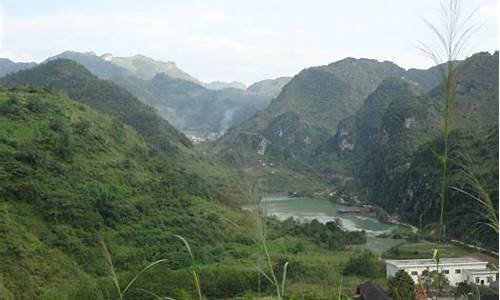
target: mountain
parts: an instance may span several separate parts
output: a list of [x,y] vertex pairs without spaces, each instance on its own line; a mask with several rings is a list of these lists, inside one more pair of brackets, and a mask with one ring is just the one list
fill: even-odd
[[264,95],[271,99],[273,99],[278,96],[281,91],[286,84],[290,81],[291,77],[280,77],[275,79],[268,79],[256,82],[250,85],[247,89],[247,91],[257,94]]
[[93,74],[98,77],[102,79],[110,79],[113,77],[131,76],[132,74],[126,69],[117,65],[113,64],[102,57],[98,56],[93,52],[84,52],[66,51],[59,54],[49,58],[44,62],[61,59],[66,59],[74,61],[82,65],[87,69]]
[[[439,166],[430,149],[441,149],[442,103],[443,87],[440,85],[427,92],[416,85],[403,79],[390,79],[382,82],[375,92],[368,96],[354,117],[346,118],[334,136],[317,151],[316,161],[330,162],[327,167],[316,166],[327,178],[331,178],[339,172],[344,172],[344,176],[353,176],[360,181],[360,192],[368,199],[401,216],[406,220],[416,225],[425,225],[437,219],[439,180]],[[497,200],[498,177],[498,52],[493,54],[485,53],[478,53],[458,64],[456,80],[456,97],[453,104],[450,141],[451,147],[450,186],[458,186],[475,193],[469,183],[464,181],[462,163],[472,168],[477,176],[484,179],[484,183],[492,198]],[[449,230],[449,234],[462,239],[473,239],[467,231],[467,225],[480,220],[469,216],[479,215],[475,209],[477,203],[463,195],[451,192],[453,201],[447,205],[447,218],[454,227]],[[495,239],[488,235],[481,235],[482,242],[492,246]],[[469,215],[460,224],[459,217]],[[472,166],[465,158],[473,158]]]
[[[272,192],[319,193],[333,190],[349,198],[353,195],[382,207],[390,213],[396,213],[405,221],[418,226],[430,226],[435,223],[438,203],[439,166],[430,149],[441,149],[442,103],[443,88],[440,84],[439,66],[424,70],[411,69],[407,71],[387,62],[347,59],[327,66],[306,69],[290,80],[270,106],[242,124],[229,129],[223,137],[212,145],[212,151],[216,156],[237,166],[252,181],[263,185],[263,191]],[[467,162],[467,166],[472,167],[495,203],[497,199],[498,181],[498,52],[476,54],[463,61],[457,62],[456,97],[453,107],[450,139],[453,161],[450,166],[450,186],[457,186],[475,195],[472,185],[464,180],[463,168],[464,158],[473,158],[473,162]],[[498,239],[490,234],[471,235],[466,225],[481,221],[476,202],[466,196],[453,192],[446,207],[448,226],[455,226],[447,232],[452,237],[473,242],[479,241],[492,247]],[[461,215],[469,216],[460,223]]]
[[17,63],[5,58],[0,58],[0,77],[4,76],[12,72],[14,72],[30,68],[36,66],[36,63],[32,62],[28,63],[24,63],[20,62]]
[[[81,100],[75,101],[54,89],[17,86],[9,89],[0,88],[0,261],[0,299],[114,299],[122,297],[129,299],[155,299],[160,295],[182,299],[192,299],[198,297],[193,277],[193,260],[203,295],[208,299],[235,299],[244,294],[253,294],[259,291],[272,294],[275,288],[267,281],[259,281],[256,260],[262,253],[254,237],[259,233],[254,214],[240,209],[240,205],[252,203],[248,185],[238,186],[238,175],[187,147],[180,146],[177,153],[164,152],[149,144],[141,134],[115,117],[98,111]],[[341,278],[325,271],[325,267],[343,268],[353,251],[348,245],[362,244],[366,241],[365,232],[345,232],[335,222],[306,224],[290,219],[285,222],[266,219],[266,255],[270,255],[277,266],[282,267],[282,254],[293,257],[293,270],[287,278],[289,296],[294,299],[303,294],[304,287],[314,290],[325,283],[331,286]],[[305,282],[297,267],[305,269],[321,282]],[[345,288],[354,288],[362,279],[351,275]],[[68,63],[63,60],[57,60],[36,68]],[[337,290],[333,289],[324,294],[336,294]],[[120,285],[122,293],[117,292],[115,285]],[[383,273],[371,277],[382,278]]]
[[176,67],[175,63],[157,61],[141,55],[130,57],[113,57],[110,53],[99,56],[92,52],[83,53],[67,51],[46,60],[50,61],[63,58],[75,61],[82,65],[98,78],[111,80],[127,90],[144,103],[156,109],[161,117],[173,124],[176,128],[187,134],[194,140],[203,140],[207,137],[217,137],[225,132],[229,127],[237,124],[251,116],[256,112],[265,108],[271,100],[270,96],[256,92],[248,92],[244,89],[227,88],[216,90],[206,88],[202,83]]
[[170,151],[175,152],[179,145],[187,146],[191,145],[185,136],[181,134],[167,122],[158,116],[152,108],[144,104],[125,90],[112,82],[100,79],[93,75],[81,65],[71,60],[63,59],[49,61],[33,68],[8,75],[0,79],[0,84],[8,87],[12,87],[21,85],[39,87],[46,87],[62,91],[72,98],[89,105],[102,112],[117,118],[126,124],[136,129],[150,143],[163,151]]
[[203,135],[214,133],[218,135],[223,133],[230,127],[249,117],[257,111],[265,108],[269,100],[261,96],[248,93],[244,90],[230,88],[219,90],[211,90],[192,82],[174,78],[164,74],[157,74],[153,79],[143,80],[131,77],[114,79],[118,84],[126,88],[144,102],[157,109],[160,115],[180,130],[188,134]]
[[213,81],[205,84],[203,84],[206,88],[215,90],[219,90],[228,88],[241,89],[243,90],[246,89],[246,85],[240,82],[235,81],[229,82],[217,81]]
[[201,84],[201,82],[195,78],[178,68],[176,64],[170,61],[168,62],[159,61],[142,55],[137,55],[130,57],[116,57],[110,54],[103,54],[101,58],[127,70],[134,76],[143,79],[150,79],[158,74],[163,73],[173,78],[181,79],[199,84]]
[[434,88],[438,85],[441,80],[441,75],[440,68],[443,66],[435,66],[428,69],[416,69],[414,68],[407,70],[405,78],[416,83],[419,87],[425,90],[430,90]]
[[[235,162],[241,168],[245,170],[255,170],[260,159],[303,174],[300,178],[306,177],[312,172],[316,172],[311,166],[309,160],[315,152],[317,148],[335,134],[339,122],[345,118],[354,114],[368,95],[374,91],[384,78],[405,76],[405,70],[390,62],[379,62],[375,60],[348,58],[325,66],[308,68],[296,75],[285,85],[280,93],[265,110],[256,114],[250,119],[232,128],[213,146],[212,151],[221,159]],[[287,189],[287,186],[274,186],[269,189]],[[291,186],[303,186],[299,183],[291,183]],[[291,174],[287,170],[284,174]]]
[[[94,299],[115,294],[107,269],[99,236],[103,237],[113,258],[115,268],[121,278],[128,278],[131,272],[141,269],[146,263],[165,257],[168,261],[168,268],[172,270],[188,267],[182,242],[173,236],[177,233],[189,240],[200,262],[209,263],[220,260],[220,247],[238,239],[247,233],[227,225],[225,219],[246,223],[244,216],[221,204],[234,205],[237,199],[247,199],[246,194],[237,188],[234,175],[185,147],[180,147],[176,154],[158,151],[131,127],[122,123],[116,118],[99,112],[88,105],[95,102],[73,101],[63,94],[47,89],[23,88],[17,87],[7,90],[0,88],[0,189],[0,259],[4,262],[0,266],[0,299]],[[171,271],[167,274],[145,275],[149,283],[164,284],[175,274]],[[75,62],[57,60],[37,67],[37,71],[69,64],[74,68]],[[192,291],[191,280],[185,280],[186,284],[176,284],[176,288]],[[131,299],[145,298],[132,291]],[[182,281],[182,275],[175,275]]]

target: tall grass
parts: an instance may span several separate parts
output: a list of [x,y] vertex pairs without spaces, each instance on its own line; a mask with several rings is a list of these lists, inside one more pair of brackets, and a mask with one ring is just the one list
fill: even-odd
[[259,255],[259,265],[257,266],[259,274],[263,276],[275,289],[277,299],[279,300],[283,299],[284,294],[287,275],[287,270],[289,262],[284,262],[281,282],[278,278],[273,266],[272,260],[267,246],[267,234],[266,221],[267,213],[265,207],[262,215],[261,211],[259,207],[260,199],[260,194],[257,194],[259,201],[256,201],[255,205],[256,205],[255,213],[256,219],[257,239],[257,243],[256,243],[259,247],[260,252]]
[[451,126],[451,117],[455,96],[456,67],[458,63],[458,59],[467,51],[468,42],[473,35],[477,27],[472,21],[475,11],[464,17],[462,16],[460,4],[458,0],[449,0],[441,3],[440,20],[436,25],[424,19],[424,22],[432,32],[435,39],[429,43],[420,43],[420,50],[431,59],[439,68],[443,90],[443,116],[442,137],[443,147],[441,151],[433,151],[438,160],[441,171],[440,189],[439,222],[439,233],[438,242],[442,242],[444,238],[444,209],[447,198],[448,181],[449,141],[449,134]]
[[[151,263],[146,266],[135,275],[127,284],[123,289],[121,288],[118,277],[115,271],[111,255],[108,250],[107,246],[103,238],[101,236],[99,239],[103,252],[107,265],[108,270],[111,278],[117,291],[120,300],[124,300],[127,294],[135,282],[139,277],[142,274],[151,268],[161,263],[166,262],[166,259],[162,259],[155,261]],[[144,292],[145,290],[140,289]]]
[[198,275],[196,271],[197,268],[195,259],[189,243],[188,242],[185,238],[179,235],[175,235],[175,237],[176,237],[182,241],[188,252],[190,256],[191,260],[191,270],[195,284],[196,289],[198,297],[199,300],[203,300],[204,298],[201,291],[200,283]]
[[[441,1],[440,20],[435,24],[424,19],[424,22],[433,34],[434,40],[426,43],[422,42],[419,47],[423,53],[429,57],[439,68],[441,75],[441,81],[443,89],[443,113],[442,138],[443,146],[441,151],[432,149],[438,161],[441,171],[439,199],[439,231],[436,246],[433,257],[436,263],[436,268],[439,273],[440,259],[440,246],[445,238],[445,231],[444,210],[448,197],[448,175],[449,149],[449,134],[451,126],[451,118],[453,106],[455,98],[456,82],[456,68],[458,59],[467,52],[468,43],[477,28],[476,24],[472,22],[475,11],[467,15],[462,15],[460,3],[458,0]],[[439,292],[443,288],[439,286]]]
[[462,155],[464,162],[459,162],[458,164],[462,171],[462,175],[465,179],[466,183],[472,188],[473,192],[469,192],[457,187],[453,187],[451,188],[467,196],[471,199],[477,202],[480,206],[478,213],[483,219],[481,222],[480,227],[485,227],[497,234],[499,234],[499,218],[497,210],[494,203],[491,198],[490,194],[486,191],[485,184],[480,176],[476,174],[473,169],[474,164],[471,158],[464,155]]
[[[165,259],[159,259],[149,264],[142,269],[128,282],[123,289],[121,286],[113,264],[112,257],[103,238],[99,236],[99,239],[106,262],[109,274],[114,285],[118,295],[118,299],[122,300],[126,299],[127,293],[131,291],[131,288],[139,277],[148,270],[157,265],[168,261]],[[173,235],[181,241],[186,248],[191,260],[191,267],[190,267],[193,277],[197,294],[199,300],[203,300],[204,298],[201,290],[199,277],[197,271],[197,267],[195,258],[188,241],[183,237],[179,235]],[[156,299],[171,300],[176,300],[166,296],[160,296],[150,291],[140,288],[136,288],[135,290],[146,294]]]

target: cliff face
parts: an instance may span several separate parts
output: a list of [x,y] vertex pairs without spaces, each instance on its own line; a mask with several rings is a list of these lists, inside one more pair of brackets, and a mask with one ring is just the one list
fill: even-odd
[[[396,212],[415,225],[435,222],[438,210],[438,200],[439,166],[432,149],[439,153],[441,149],[440,137],[442,118],[442,87],[438,86],[428,92],[421,90],[419,86],[407,81],[398,79],[390,79],[384,81],[365,101],[355,115],[342,121],[336,133],[319,151],[320,157],[341,161],[348,171],[356,176],[366,197],[392,212]],[[473,173],[482,178],[489,178],[483,182],[493,198],[497,199],[498,171],[498,52],[493,54],[479,53],[459,64],[457,68],[456,95],[452,115],[452,133],[450,137],[452,157],[450,164],[450,186],[459,186],[471,190],[470,183],[465,182],[462,165],[474,168]],[[450,190],[450,201],[447,205],[448,222],[455,227],[447,232],[463,237],[466,227],[481,214],[472,208],[478,205],[471,199]],[[467,220],[461,223],[457,220],[461,214],[467,216]],[[485,242],[493,237],[484,237]]]

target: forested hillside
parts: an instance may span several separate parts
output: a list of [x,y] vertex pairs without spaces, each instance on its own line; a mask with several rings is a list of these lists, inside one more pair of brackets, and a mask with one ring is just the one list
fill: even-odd
[[[439,164],[431,155],[430,149],[438,149],[442,118],[442,88],[439,84],[439,66],[426,70],[403,70],[385,63],[348,59],[325,67],[307,69],[294,77],[267,109],[241,125],[231,129],[222,139],[214,144],[213,149],[217,156],[241,168],[247,176],[257,182],[263,182],[264,189],[271,191],[288,191],[311,193],[331,189],[344,191],[346,182],[352,182],[349,191],[370,202],[378,204],[415,225],[423,227],[436,221],[438,194],[436,180],[439,173]],[[474,167],[474,172],[483,179],[486,189],[493,199],[497,199],[498,173],[498,162],[495,158],[498,151],[498,141],[494,133],[498,125],[498,52],[476,54],[457,65],[456,96],[452,114],[452,140],[455,162],[450,166],[452,177],[450,184],[474,192],[463,180],[463,170],[457,166],[464,163]],[[471,214],[476,203],[469,197],[454,192],[447,208],[450,225],[449,236],[471,240],[478,238],[464,230],[478,218],[471,217],[459,225],[454,223],[463,215]],[[480,241],[494,247],[496,239],[488,235],[481,235]],[[368,78],[369,74],[377,74],[378,81]],[[463,161],[471,157],[474,162]],[[372,86],[362,84],[371,81]],[[328,122],[323,122],[322,113]],[[382,75],[389,72],[385,80]]]
[[205,261],[217,260],[220,243],[235,238],[236,231],[228,227],[216,210],[206,209],[228,197],[217,186],[204,180],[201,174],[189,173],[189,162],[154,150],[134,130],[115,119],[100,114],[86,105],[74,102],[60,94],[45,90],[15,89],[1,91],[0,99],[1,159],[2,196],[1,203],[1,260],[15,262],[1,265],[3,277],[1,286],[18,299],[54,299],[55,295],[77,299],[92,298],[93,286],[99,283],[99,276],[106,282],[106,266],[97,235],[102,235],[110,248],[116,269],[126,272],[160,258],[169,258],[172,265],[185,265],[183,250],[171,235],[180,234],[189,239],[197,250],[200,258]]
[[[389,101],[388,105],[375,106],[373,101],[376,93],[369,97],[356,116],[356,120],[351,131],[346,131],[345,135],[337,140],[336,152],[337,157],[351,157],[352,171],[359,179],[367,198],[402,216],[414,224],[422,226],[436,220],[438,195],[437,178],[439,171],[438,161],[432,154],[431,149],[439,149],[442,101],[442,86],[438,86],[427,94],[416,96],[393,89],[395,97],[383,97]],[[451,179],[449,184],[476,193],[471,184],[464,181],[463,164],[481,179],[486,190],[496,202],[498,191],[498,96],[498,52],[492,55],[488,53],[479,53],[464,61],[457,67],[456,98],[453,107],[451,124],[453,131],[451,138],[453,159],[450,167]],[[448,219],[452,226],[448,232],[452,236],[473,240],[479,237],[482,243],[487,243],[493,247],[497,244],[495,237],[486,235],[472,236],[466,229],[477,220],[476,202],[467,196],[454,192],[447,205]],[[352,149],[342,149],[341,145],[346,143],[347,139],[352,139]],[[374,125],[371,130],[367,128],[366,124]],[[464,214],[468,217],[458,221]]]
[[113,117],[135,129],[147,143],[160,153],[169,155],[172,160],[177,160],[184,163],[184,169],[191,173],[204,174],[205,180],[213,180],[220,183],[221,188],[227,189],[228,195],[241,188],[241,182],[231,182],[238,177],[227,176],[223,170],[217,170],[218,165],[203,157],[191,150],[191,144],[188,139],[157,114],[154,109],[144,104],[125,90],[112,82],[100,79],[93,75],[82,66],[70,60],[61,59],[42,64],[34,68],[15,73],[0,79],[0,84],[8,87],[27,86],[49,88],[63,92],[74,100],[87,104],[100,112]]
[[[270,271],[258,261],[262,256],[258,227],[252,214],[229,208],[240,197],[250,197],[245,193],[231,193],[218,182],[209,181],[207,177],[224,170],[208,163],[199,162],[196,156],[187,152],[174,156],[160,152],[150,145],[132,128],[111,117],[102,114],[85,104],[71,100],[61,93],[45,89],[15,88],[0,90],[0,176],[1,180],[0,217],[0,299],[115,299],[118,295],[113,282],[114,277],[121,283],[121,290],[147,264],[160,259],[166,260],[141,274],[124,296],[128,299],[156,299],[151,293],[188,300],[197,295],[191,272],[191,260],[184,243],[174,236],[178,234],[188,240],[195,257],[203,294],[210,298],[226,298],[259,293],[273,294],[273,288],[268,281],[259,281],[259,268]],[[290,220],[284,223],[269,220],[266,232],[272,268],[282,269],[285,262],[289,262],[287,285],[288,294],[296,298],[305,293],[317,299],[334,293],[340,279],[339,275],[354,252],[345,250],[347,245],[364,243],[366,237],[360,232],[344,232],[335,222],[303,224]],[[354,288],[360,280],[354,273],[343,278],[345,287]],[[114,269],[110,269],[103,243],[110,253]],[[371,264],[382,266],[370,255]],[[370,276],[381,279],[383,275],[379,272]]]
[[[232,128],[218,141],[213,145],[212,150],[219,158],[233,163],[245,171],[248,177],[254,180],[264,178],[264,188],[269,191],[282,190],[292,186],[299,190],[306,189],[310,192],[325,187],[318,183],[324,181],[318,168],[338,168],[338,162],[316,159],[318,151],[335,133],[340,123],[347,117],[354,115],[368,95],[374,91],[385,78],[404,77],[418,89],[424,89],[437,82],[434,69],[428,70],[412,70],[410,73],[390,62],[379,62],[375,60],[347,58],[326,66],[314,67],[303,70],[289,81],[275,100],[268,107],[240,125]],[[264,170],[260,167],[262,160],[268,165],[272,163],[274,167]],[[332,174],[338,179],[342,181],[342,175]]]
[[258,111],[266,108],[272,98],[276,97],[286,81],[281,78],[265,81],[266,87],[260,87],[265,83],[258,83],[249,90],[226,87],[213,89],[208,88],[200,81],[180,69],[172,62],[165,62],[157,61],[145,56],[139,55],[131,57],[115,57],[110,54],[99,56],[91,52],[85,53],[70,51],[66,51],[55,56],[48,58],[47,62],[60,59],[69,59],[82,65],[99,78],[111,80],[130,92],[144,103],[156,109],[161,117],[167,120],[180,131],[193,135],[203,137],[209,134],[218,136],[222,134],[231,126],[235,125],[248,118]]

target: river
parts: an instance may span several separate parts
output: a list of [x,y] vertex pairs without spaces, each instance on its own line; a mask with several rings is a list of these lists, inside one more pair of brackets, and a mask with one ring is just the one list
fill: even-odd
[[292,217],[297,220],[307,222],[316,219],[320,222],[324,223],[338,219],[340,220],[344,230],[353,231],[358,231],[362,230],[366,231],[367,235],[373,237],[380,234],[389,233],[398,227],[398,225],[382,223],[374,214],[366,213],[355,215],[346,215],[338,214],[337,209],[346,207],[338,205],[326,200],[302,197],[292,198],[285,196],[267,196],[262,198],[261,207],[268,215],[274,216],[281,220]]

